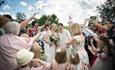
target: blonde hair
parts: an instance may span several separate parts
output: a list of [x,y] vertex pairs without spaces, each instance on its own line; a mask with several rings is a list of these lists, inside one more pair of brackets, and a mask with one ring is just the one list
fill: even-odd
[[63,48],[57,48],[55,56],[55,61],[59,64],[61,64],[67,62],[67,57],[66,50]]
[[82,33],[81,30],[81,26],[77,23],[75,23],[71,25],[70,30],[72,34],[73,35],[77,34],[81,34]]
[[36,58],[41,59],[40,54],[41,56],[41,49],[40,45],[37,44],[39,43],[34,43],[31,49],[31,51],[35,54],[34,58]]
[[50,30],[52,30],[52,28],[55,28],[55,32],[57,29],[57,25],[53,23],[54,24],[51,24]]

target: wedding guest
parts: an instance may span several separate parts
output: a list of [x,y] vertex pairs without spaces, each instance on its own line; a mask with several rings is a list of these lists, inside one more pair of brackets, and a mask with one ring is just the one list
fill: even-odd
[[80,59],[80,61],[78,65],[77,66],[77,70],[89,70],[90,68],[88,67],[90,67],[89,63],[89,59],[86,51],[84,47],[85,38],[84,37],[81,30],[81,26],[77,23],[73,24],[72,24],[70,28],[71,30],[71,32],[73,36],[74,37],[70,38],[72,39],[67,42],[66,41],[66,45],[71,45],[72,43],[73,47],[73,53],[78,54]]

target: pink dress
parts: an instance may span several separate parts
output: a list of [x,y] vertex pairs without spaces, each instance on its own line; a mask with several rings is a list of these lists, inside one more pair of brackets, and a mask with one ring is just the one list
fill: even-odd
[[16,70],[17,69],[16,54],[19,50],[25,48],[29,50],[30,50],[31,46],[25,41],[26,40],[18,36],[11,34],[5,34],[2,36],[0,36],[0,70]]

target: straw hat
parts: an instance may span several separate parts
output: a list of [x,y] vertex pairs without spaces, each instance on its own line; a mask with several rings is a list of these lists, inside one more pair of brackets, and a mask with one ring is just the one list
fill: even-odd
[[17,61],[17,64],[19,64],[19,66],[23,66],[28,64],[29,63],[30,63],[34,56],[34,53],[30,52],[29,51],[25,49],[21,49],[17,54],[17,59],[16,57]]

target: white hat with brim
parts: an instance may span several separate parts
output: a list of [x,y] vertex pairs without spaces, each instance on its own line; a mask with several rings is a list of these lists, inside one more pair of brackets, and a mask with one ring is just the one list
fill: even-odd
[[20,50],[17,54],[17,58],[16,58],[17,60],[17,64],[20,66],[24,66],[31,62],[32,58],[33,60],[34,54],[35,53],[31,52],[27,51],[29,50],[24,49]]

